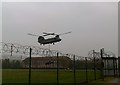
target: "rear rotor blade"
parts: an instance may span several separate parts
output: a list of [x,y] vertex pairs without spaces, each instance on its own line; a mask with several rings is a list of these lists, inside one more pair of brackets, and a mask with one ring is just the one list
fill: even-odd
[[62,35],[67,34],[72,32],[68,32],[59,34],[57,35]]
[[34,36],[38,36],[40,35],[36,35],[34,34],[28,33],[28,35]]

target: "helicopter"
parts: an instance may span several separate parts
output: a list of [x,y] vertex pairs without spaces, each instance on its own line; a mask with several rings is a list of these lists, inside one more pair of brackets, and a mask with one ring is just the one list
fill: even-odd
[[[40,43],[40,45],[53,44],[54,45],[56,43],[61,41],[62,39],[61,40],[59,36],[62,35],[67,34],[72,32],[68,32],[59,34],[53,33],[49,33],[43,32],[43,35],[41,36],[29,33],[27,34],[33,36],[38,36],[38,43]],[[50,36],[48,35],[53,35],[55,37],[45,39],[44,37],[46,36]]]

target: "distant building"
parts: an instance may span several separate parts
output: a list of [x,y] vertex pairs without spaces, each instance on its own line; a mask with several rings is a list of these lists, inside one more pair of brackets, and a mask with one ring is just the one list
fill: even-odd
[[[31,67],[34,68],[57,68],[57,57],[55,56],[51,57],[32,57],[31,60]],[[71,66],[72,62],[72,61],[69,57],[63,56],[59,56],[59,60],[58,58],[59,62],[59,68],[69,68]],[[29,66],[29,57],[25,59],[22,61],[22,68],[28,68]]]

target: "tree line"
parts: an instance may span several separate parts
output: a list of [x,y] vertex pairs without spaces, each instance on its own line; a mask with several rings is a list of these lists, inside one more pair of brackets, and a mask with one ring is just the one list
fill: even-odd
[[3,59],[2,62],[2,68],[5,69],[17,69],[21,68],[21,62],[18,60],[13,60],[7,59]]
[[[64,65],[68,65],[66,67],[70,69],[73,69],[75,65],[76,70],[77,69],[86,69],[87,66],[87,69],[94,69],[94,64],[95,66],[95,68],[98,69],[101,67],[101,62],[98,62],[94,63],[93,61],[89,60],[88,59],[87,64],[85,60],[77,60],[76,59],[75,64],[74,66],[74,62],[75,61],[71,60],[71,63],[67,64],[64,63]],[[23,68],[22,66],[22,62],[23,61],[17,60],[3,59],[2,62],[2,68],[5,69],[18,69]]]

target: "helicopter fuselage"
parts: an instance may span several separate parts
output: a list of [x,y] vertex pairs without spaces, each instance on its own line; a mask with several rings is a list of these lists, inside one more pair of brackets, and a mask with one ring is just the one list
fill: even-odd
[[[60,42],[61,40],[59,36],[70,33],[72,32],[68,32],[59,34],[53,33],[49,33],[43,32],[43,35],[41,36],[29,33],[27,34],[33,36],[38,36],[38,43],[40,43],[40,45],[50,44],[54,44],[53,45],[57,42]],[[51,35],[55,37],[45,39],[45,38],[43,37],[48,36]]]
[[38,37],[38,41],[39,43],[44,45],[47,44],[53,44],[57,42],[60,42],[61,40],[59,37],[59,35],[56,35],[56,36],[52,38],[44,39],[44,37],[40,36]]

